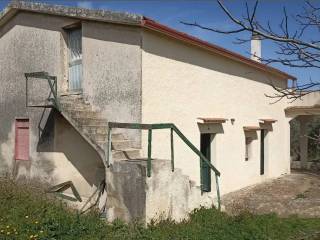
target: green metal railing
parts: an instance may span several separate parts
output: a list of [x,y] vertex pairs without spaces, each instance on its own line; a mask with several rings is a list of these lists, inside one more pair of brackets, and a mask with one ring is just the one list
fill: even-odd
[[[112,140],[112,129],[115,128],[136,129],[143,130],[148,130],[148,147],[147,170],[147,176],[151,178],[151,168],[152,160],[151,162],[152,142],[152,131],[159,129],[170,129],[171,154],[171,170],[174,171],[174,150],[173,133],[175,132],[186,145],[202,160],[205,165],[206,163],[215,174],[216,186],[218,204],[218,208],[220,211],[221,205],[220,193],[219,184],[219,179],[220,173],[202,153],[196,148],[178,128],[172,123],[148,124],[131,123],[127,123],[109,122],[108,125],[108,142],[106,154],[106,161],[108,168],[112,160],[112,150],[111,146]],[[200,168],[200,179],[202,179],[202,172]],[[203,192],[203,187],[201,182],[201,189]]]
[[40,105],[34,106],[36,105],[28,105],[28,97],[29,99],[28,92],[28,82],[30,79],[28,78],[33,78],[46,80],[47,81],[50,88],[49,96],[48,96],[47,100],[52,103],[55,108],[60,111],[60,104],[58,99],[57,90],[57,77],[55,76],[51,76],[46,72],[34,72],[30,73],[25,73],[26,83],[26,101],[27,107],[48,107],[46,106]]

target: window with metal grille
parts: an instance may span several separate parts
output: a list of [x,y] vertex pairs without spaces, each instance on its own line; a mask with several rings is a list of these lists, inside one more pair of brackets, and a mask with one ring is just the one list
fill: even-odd
[[68,32],[68,36],[69,56],[69,90],[81,90],[82,88],[82,32],[81,28],[77,28],[73,29],[69,29]]
[[16,119],[15,126],[15,159],[18,160],[29,160],[29,119]]

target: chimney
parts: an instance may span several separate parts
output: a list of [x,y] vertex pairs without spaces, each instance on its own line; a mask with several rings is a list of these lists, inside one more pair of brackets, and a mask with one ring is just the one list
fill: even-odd
[[261,62],[261,36],[255,33],[252,33],[251,42],[251,59],[256,61]]

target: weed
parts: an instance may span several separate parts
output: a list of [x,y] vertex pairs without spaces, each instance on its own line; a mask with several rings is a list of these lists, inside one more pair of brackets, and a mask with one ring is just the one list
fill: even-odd
[[52,195],[46,195],[41,184],[35,184],[30,182],[18,183],[14,181],[6,179],[0,179],[0,240],[18,240],[22,239],[39,240],[101,240],[105,239],[122,240],[128,239],[163,240],[171,239],[196,240],[214,239],[229,240],[235,239],[239,240],[270,239],[282,240],[287,239],[317,239],[320,227],[320,219],[301,219],[294,216],[287,218],[280,218],[274,214],[257,215],[244,211],[235,216],[230,216],[215,209],[198,209],[191,213],[189,219],[179,223],[165,219],[154,221],[146,227],[137,221],[130,224],[126,224],[119,220],[109,224],[99,218],[98,214],[93,211],[81,216],[77,211],[70,209],[62,202],[52,197]]

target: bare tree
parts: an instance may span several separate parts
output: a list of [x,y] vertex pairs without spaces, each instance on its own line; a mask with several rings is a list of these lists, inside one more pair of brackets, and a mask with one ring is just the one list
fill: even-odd
[[[320,8],[310,1],[306,1],[301,13],[288,16],[286,8],[283,8],[283,16],[282,20],[279,24],[279,28],[272,27],[270,21],[263,24],[256,19],[256,14],[258,7],[258,1],[256,1],[251,10],[246,2],[246,10],[245,14],[242,18],[238,18],[228,10],[228,8],[219,0],[217,2],[226,15],[235,25],[235,29],[227,31],[202,25],[196,22],[192,23],[188,22],[182,22],[183,24],[222,34],[235,34],[243,32],[249,32],[258,36],[263,40],[269,40],[274,42],[277,46],[277,58],[258,58],[265,64],[279,63],[285,66],[300,68],[316,69],[320,69]],[[320,91],[320,78],[315,80],[310,79],[308,83],[297,85],[283,89],[275,86],[271,83],[272,86],[275,90],[275,95],[265,95],[273,99],[277,102],[285,98],[293,101],[312,92]],[[237,38],[236,43],[245,43],[251,40]],[[296,29],[292,31],[289,25],[293,19]]]

